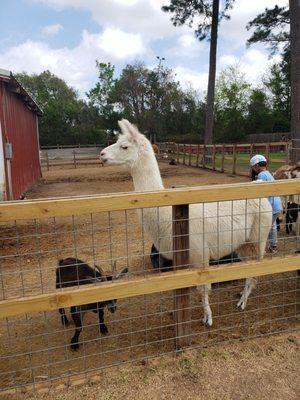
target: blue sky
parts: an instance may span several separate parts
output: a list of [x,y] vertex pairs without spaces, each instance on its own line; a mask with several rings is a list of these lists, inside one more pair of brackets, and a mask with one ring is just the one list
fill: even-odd
[[[198,43],[193,34],[193,29],[186,27],[173,27],[169,16],[161,11],[161,5],[168,4],[168,0],[0,0],[1,7],[0,22],[0,68],[9,69],[15,72],[25,71],[29,73],[39,73],[47,69],[65,80],[78,91],[81,96],[95,84],[97,77],[95,66],[95,59],[104,62],[110,62],[115,65],[117,73],[127,64],[138,60],[150,67],[157,65],[156,55],[165,58],[164,65],[173,69],[183,87],[190,85],[201,93],[206,89],[207,83],[209,44],[205,42]],[[238,62],[248,81],[258,85],[262,75],[266,72],[268,65],[277,59],[268,59],[268,51],[261,45],[246,48],[246,41],[249,35],[245,28],[246,23],[267,7],[272,7],[276,4],[287,5],[287,0],[236,0],[235,6],[231,13],[231,20],[221,24],[219,32],[218,57],[218,71]]]

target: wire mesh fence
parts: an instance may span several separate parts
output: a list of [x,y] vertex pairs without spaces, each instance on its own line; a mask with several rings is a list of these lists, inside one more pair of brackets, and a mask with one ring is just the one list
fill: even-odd
[[[0,390],[18,388],[29,384],[38,385],[128,362],[135,362],[174,351],[180,347],[194,347],[299,329],[299,277],[296,270],[299,256],[293,257],[294,263],[289,272],[260,276],[244,311],[236,307],[244,287],[244,280],[230,280],[220,275],[220,282],[213,283],[209,300],[214,324],[203,324],[205,298],[202,290],[189,283],[186,288],[179,283],[176,290],[167,290],[161,285],[186,271],[202,270],[207,274],[208,269],[224,267],[238,267],[240,261],[257,261],[261,258],[257,251],[247,252],[241,250],[237,242],[248,242],[253,218],[258,217],[259,223],[255,238],[251,244],[259,246],[262,239],[264,215],[270,212],[262,207],[263,200],[257,200],[257,209],[250,208],[254,201],[245,195],[241,201],[214,202],[207,208],[203,204],[172,207],[154,207],[127,209],[125,203],[120,211],[89,212],[89,198],[86,199],[86,211],[68,216],[67,210],[57,216],[21,219],[1,217],[0,234],[1,245],[0,304],[0,331],[1,337]],[[284,214],[278,237],[278,253],[265,255],[276,271],[299,249],[299,218],[291,223],[291,231],[287,232]],[[18,309],[22,304],[55,293],[60,293],[62,301],[36,311],[23,313]],[[118,298],[120,284],[125,289],[132,282],[138,286],[141,278],[145,285],[152,276],[156,279],[155,287],[141,295],[135,295],[136,291]],[[73,303],[65,293],[78,292],[84,288],[97,287],[99,300],[91,302]],[[109,289],[109,285],[115,285],[111,298],[101,296],[101,287]],[[179,337],[181,345],[175,345]],[[11,304],[15,311],[10,312]]]

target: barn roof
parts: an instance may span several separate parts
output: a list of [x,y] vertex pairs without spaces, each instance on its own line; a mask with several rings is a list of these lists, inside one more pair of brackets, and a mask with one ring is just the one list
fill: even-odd
[[14,76],[11,71],[3,69],[0,68],[0,82],[5,82],[9,90],[19,96],[31,111],[35,112],[38,116],[42,116],[44,114],[43,113],[41,109],[32,97],[21,84]]

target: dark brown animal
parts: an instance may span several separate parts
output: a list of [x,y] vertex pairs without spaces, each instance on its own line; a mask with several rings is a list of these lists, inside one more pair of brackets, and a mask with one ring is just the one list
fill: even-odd
[[[113,279],[113,275],[106,275],[100,267],[93,268],[79,259],[72,257],[60,260],[56,269],[56,288],[58,289],[88,284],[99,283],[106,281],[110,281]],[[114,313],[117,308],[116,304],[117,300],[111,300],[70,307],[71,316],[75,325],[75,332],[71,340],[70,348],[74,351],[78,350],[79,346],[79,338],[82,328],[84,314],[88,311],[93,311],[94,313],[98,313],[99,321],[99,329],[102,334],[107,334],[108,330],[104,322],[104,308],[107,307],[110,312]],[[68,325],[69,322],[64,308],[60,308],[61,320],[64,326]],[[128,268],[124,268],[120,273],[115,276],[116,280],[128,272]]]

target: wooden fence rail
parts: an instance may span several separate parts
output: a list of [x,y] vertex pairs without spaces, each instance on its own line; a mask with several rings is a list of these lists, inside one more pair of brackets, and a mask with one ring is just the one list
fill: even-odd
[[295,256],[278,257],[257,262],[249,262],[232,265],[199,269],[193,268],[193,269],[170,272],[166,272],[159,275],[150,275],[146,277],[125,280],[119,282],[105,283],[98,285],[86,285],[84,287],[62,290],[57,290],[51,293],[6,300],[0,301],[0,318],[36,312],[55,310],[59,308],[68,307],[73,305],[93,303],[97,301],[103,301],[115,298],[121,299],[167,291],[188,288],[206,284],[233,280],[256,276],[261,276],[298,270],[300,263],[300,255]]
[[72,153],[72,158],[64,159],[51,159],[49,158],[49,154],[50,153],[46,152],[44,157],[41,160],[41,167],[42,167],[46,168],[49,172],[50,168],[66,166],[67,167],[72,167],[76,169],[79,166],[89,166],[93,165],[98,166],[103,166],[103,164],[100,160],[99,157],[83,157],[74,150]]
[[[168,152],[180,164],[199,167],[210,169],[221,172],[228,172],[234,175],[249,176],[249,158],[255,153],[264,153],[272,169],[276,169],[283,164],[289,163],[289,142],[262,143],[252,144],[217,144],[211,145],[187,144],[177,144],[170,142],[160,143],[160,148],[161,152]],[[279,157],[276,153],[281,152],[283,156]],[[248,153],[250,157],[245,157]]]
[[0,202],[0,222],[30,219],[36,219],[77,215],[100,212],[127,210],[151,207],[156,207],[207,202],[223,201],[239,199],[248,199],[260,197],[266,197],[274,195],[280,196],[300,194],[300,183],[298,179],[284,181],[251,183],[244,183],[208,186],[184,188],[168,189],[151,192],[134,192],[105,195],[77,196],[62,198],[31,200],[16,201]]

